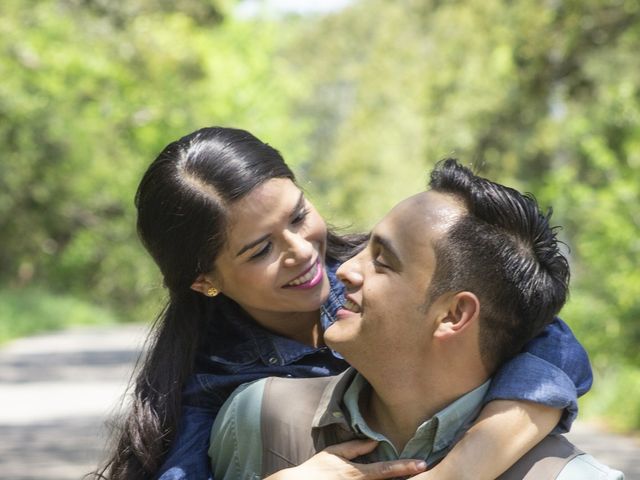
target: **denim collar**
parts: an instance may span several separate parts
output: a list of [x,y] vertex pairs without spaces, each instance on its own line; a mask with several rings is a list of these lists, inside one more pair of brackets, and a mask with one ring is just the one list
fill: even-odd
[[330,284],[330,289],[329,296],[325,303],[321,307],[321,325],[324,331],[335,321],[336,314],[339,308],[341,308],[344,303],[345,298],[344,297],[345,287],[343,283],[337,279],[336,272],[340,264],[337,260],[327,259],[326,264],[326,269]]
[[[259,358],[266,365],[288,365],[297,361],[301,358],[312,353],[327,349],[327,347],[312,347],[274,333],[257,324],[238,304],[223,295],[212,299],[213,312],[209,312],[210,323],[207,338],[207,351],[232,363],[245,363]],[[344,286],[338,280],[335,273],[339,265],[337,261],[327,258],[326,266],[330,287],[329,297],[321,307],[321,326],[323,331],[334,322],[336,313],[343,302]],[[229,337],[228,331],[233,331],[234,342],[231,346],[223,340]]]

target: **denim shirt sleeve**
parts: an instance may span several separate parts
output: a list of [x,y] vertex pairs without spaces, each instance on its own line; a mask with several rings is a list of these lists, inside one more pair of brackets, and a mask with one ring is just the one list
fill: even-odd
[[180,426],[176,436],[176,440],[172,443],[172,447],[160,470],[155,478],[159,480],[189,480],[195,478],[203,480],[213,480],[207,453],[209,446],[209,435],[217,412],[207,408],[188,406],[183,406]]
[[565,410],[554,433],[563,433],[569,431],[578,411],[577,398],[587,392],[591,387],[593,378],[587,353],[566,324],[557,317],[543,332],[528,343],[521,353],[503,365],[494,376],[490,389],[485,399],[485,403],[496,399],[525,400]]

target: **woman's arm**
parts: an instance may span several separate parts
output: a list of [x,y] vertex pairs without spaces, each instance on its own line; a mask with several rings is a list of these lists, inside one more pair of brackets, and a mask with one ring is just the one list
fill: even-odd
[[301,480],[377,480],[408,476],[418,474],[426,469],[426,462],[415,460],[402,460],[364,464],[352,463],[350,460],[373,451],[378,442],[371,440],[354,440],[331,446],[320,452],[299,466],[281,470],[263,480]]
[[496,400],[486,405],[476,421],[444,459],[435,468],[415,477],[415,480],[487,480],[494,479],[506,471],[510,466],[551,432],[560,419],[562,411],[548,406],[522,401]]
[[526,345],[521,353],[504,364],[494,375],[485,403],[495,400],[523,400],[562,409],[563,413],[555,433],[563,433],[569,431],[572,423],[578,412],[577,399],[591,388],[593,378],[588,355],[565,322],[557,318],[545,330]]
[[577,397],[589,390],[592,380],[592,375],[588,356],[567,325],[557,319],[539,335],[526,345],[523,352],[503,365],[494,376],[481,413],[477,420],[439,465],[428,472],[417,476],[416,480],[436,479],[440,480],[472,478],[476,480],[494,479],[505,471],[521,457],[555,429],[560,432],[568,431],[577,414]]

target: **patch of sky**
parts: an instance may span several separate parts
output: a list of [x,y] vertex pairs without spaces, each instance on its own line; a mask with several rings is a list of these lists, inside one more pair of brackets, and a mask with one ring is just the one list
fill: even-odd
[[308,15],[327,14],[344,8],[353,2],[353,0],[324,0],[318,1],[296,0],[242,0],[234,10],[235,15],[241,18],[251,18],[259,16],[274,16],[276,17],[286,15]]

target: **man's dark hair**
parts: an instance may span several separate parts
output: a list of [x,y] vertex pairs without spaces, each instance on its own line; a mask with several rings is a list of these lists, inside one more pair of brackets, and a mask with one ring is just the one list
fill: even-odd
[[447,292],[471,291],[480,299],[480,350],[484,364],[492,370],[521,350],[525,343],[536,335],[553,320],[564,304],[568,295],[569,263],[560,250],[555,227],[550,226],[551,209],[544,215],[533,197],[475,175],[455,159],[449,158],[438,163],[432,172],[429,187],[437,192],[454,195],[465,203],[467,211],[434,246],[436,257],[436,267],[428,294],[429,302]]

